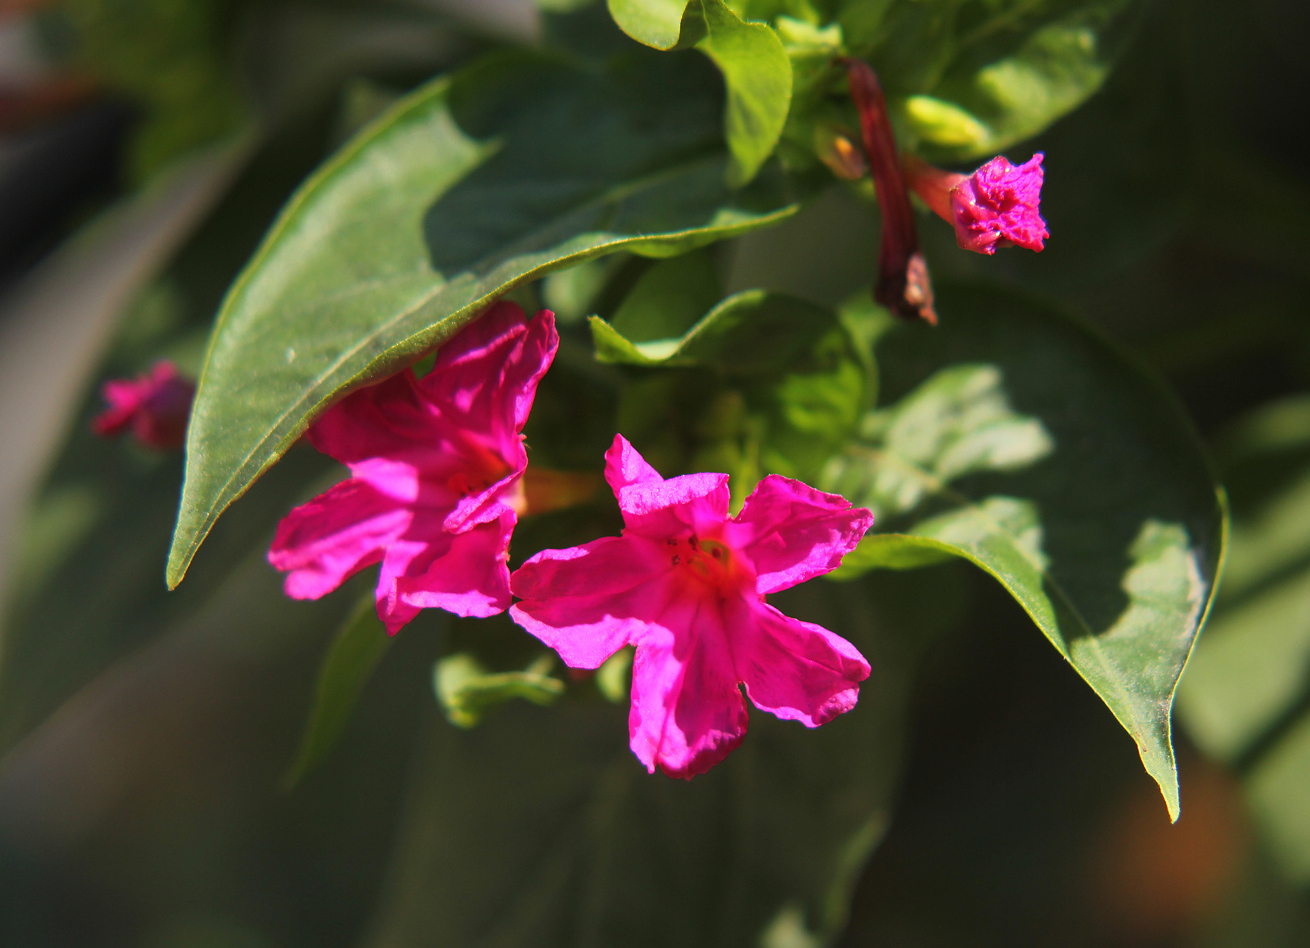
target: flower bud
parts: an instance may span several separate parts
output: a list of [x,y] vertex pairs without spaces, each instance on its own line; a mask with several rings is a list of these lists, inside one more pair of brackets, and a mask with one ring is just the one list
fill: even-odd
[[1023,165],[1013,166],[1003,155],[993,158],[969,176],[936,169],[912,155],[905,160],[905,171],[909,185],[936,214],[954,226],[959,247],[991,256],[997,247],[1018,246],[1040,252],[1049,234],[1040,213],[1040,196],[1044,175],[1042,167],[1043,154],[1038,153]]

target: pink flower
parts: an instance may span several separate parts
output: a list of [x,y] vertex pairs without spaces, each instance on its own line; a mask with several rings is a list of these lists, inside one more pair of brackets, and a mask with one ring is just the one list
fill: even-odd
[[729,517],[728,475],[705,473],[663,479],[620,434],[606,455],[606,476],[625,518],[624,533],[565,550],[546,550],[529,559],[511,578],[513,593],[522,599],[510,609],[513,619],[558,652],[568,666],[593,670],[624,645],[636,645],[629,723],[631,749],[652,773],[657,765],[669,776],[688,778],[712,768],[742,741],[749,720],[739,684],[758,708],[815,727],[852,708],[871,667],[849,642],[818,626],[787,617],[765,601],[765,596],[835,569],[871,525],[872,515],[841,498],[774,474],[762,480],[737,517]]
[[912,157],[905,161],[910,185],[933,211],[955,227],[960,248],[990,255],[999,247],[1018,246],[1040,252],[1049,234],[1040,213],[1040,194],[1044,178],[1042,166],[1043,154],[1038,153],[1023,165],[1015,166],[1002,156],[993,158],[969,176],[942,171]]
[[92,432],[101,437],[115,437],[130,428],[135,438],[144,445],[163,450],[178,448],[184,443],[186,427],[195,387],[191,381],[180,374],[172,362],[165,360],[156,363],[149,372],[134,379],[115,379],[104,382],[101,395],[109,406],[92,420]]
[[509,607],[508,543],[525,500],[521,479],[528,462],[521,431],[529,415],[537,386],[559,347],[553,313],[543,310],[531,321],[515,303],[500,302],[441,347],[433,370],[420,381],[409,370],[343,398],[313,423],[306,436],[317,449],[348,465],[352,476],[290,513],[281,521],[268,556],[273,566],[287,572],[284,589],[294,599],[316,599],[337,588],[349,576],[372,563],[382,563],[376,593],[378,614],[392,635],[424,608],[441,608],[462,616],[490,616]]

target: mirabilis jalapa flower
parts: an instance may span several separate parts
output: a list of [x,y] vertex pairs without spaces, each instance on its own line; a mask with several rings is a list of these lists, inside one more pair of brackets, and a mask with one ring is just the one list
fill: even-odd
[[993,158],[969,175],[943,171],[911,156],[905,162],[908,183],[936,214],[954,226],[959,246],[963,249],[990,255],[999,247],[1017,246],[1040,252],[1049,234],[1040,213],[1040,194],[1044,178],[1042,166],[1043,154],[1037,153],[1027,162],[1015,167],[1003,155]]
[[295,599],[316,599],[337,588],[348,576],[374,563],[382,563],[376,591],[378,615],[392,635],[424,608],[437,607],[462,616],[491,616],[510,605],[508,547],[518,516],[526,508],[522,477],[528,462],[521,431],[528,418],[538,384],[554,358],[559,341],[551,311],[543,310],[529,321],[519,306],[503,300],[440,347],[433,370],[420,380],[409,370],[349,395],[326,411],[306,433],[311,445],[349,466],[351,477],[289,513],[280,523],[268,557],[271,564],[286,573],[285,592]]
[[134,379],[113,379],[104,383],[101,391],[107,407],[92,420],[92,431],[100,437],[113,437],[129,430],[142,445],[161,450],[180,448],[184,442],[187,422],[195,390],[193,382],[183,376],[172,362],[162,359],[154,365],[149,372]]
[[852,644],[825,629],[784,615],[766,602],[764,597],[835,569],[871,525],[872,513],[780,475],[764,477],[736,517],[729,517],[728,475],[711,473],[691,474],[664,480],[620,434],[606,454],[606,475],[625,519],[624,533],[568,549],[542,551],[514,572],[510,584],[519,601],[510,610],[515,621],[558,652],[568,666],[593,670],[626,644],[636,645],[629,722],[631,749],[652,774],[657,765],[669,776],[688,778],[712,768],[740,743],[747,729],[747,710],[739,684],[758,708],[814,728],[851,709],[871,668]]

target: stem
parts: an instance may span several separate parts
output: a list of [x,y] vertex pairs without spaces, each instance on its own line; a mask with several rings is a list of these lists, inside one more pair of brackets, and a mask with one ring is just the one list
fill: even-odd
[[874,290],[875,299],[902,318],[921,319],[936,325],[931,285],[925,260],[919,250],[915,220],[898,159],[894,136],[881,86],[872,68],[862,61],[852,58],[838,60],[847,68],[850,93],[859,114],[862,134],[882,214],[882,229],[879,256],[879,275]]

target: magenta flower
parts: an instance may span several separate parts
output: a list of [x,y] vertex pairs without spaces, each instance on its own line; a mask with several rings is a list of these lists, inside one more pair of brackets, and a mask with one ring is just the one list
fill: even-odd
[[740,743],[747,729],[747,711],[739,684],[758,708],[813,728],[852,708],[870,667],[853,645],[821,627],[788,617],[766,603],[764,596],[833,570],[873,522],[870,512],[788,478],[770,475],[758,485],[737,517],[729,517],[728,475],[705,473],[663,479],[620,434],[606,455],[606,476],[625,518],[624,533],[569,549],[543,551],[526,562],[510,579],[514,594],[522,599],[510,609],[513,619],[558,652],[568,666],[593,670],[624,645],[636,645],[629,723],[631,749],[652,774],[657,765],[669,776],[688,778],[711,768]]
[[156,363],[149,372],[134,379],[115,379],[104,382],[101,394],[108,406],[92,420],[92,431],[100,437],[114,437],[130,429],[134,437],[143,445],[162,450],[180,448],[184,442],[186,427],[195,389],[194,383],[180,374],[172,362],[163,360]]
[[535,391],[559,347],[553,313],[544,309],[529,321],[517,304],[500,302],[441,347],[432,371],[419,380],[408,370],[344,398],[313,423],[306,436],[316,448],[349,466],[351,477],[289,513],[280,523],[268,557],[273,566],[288,573],[283,588],[294,599],[316,599],[337,588],[349,576],[372,563],[382,563],[376,593],[378,614],[392,635],[424,608],[441,608],[462,616],[490,616],[509,607],[508,545],[524,501],[522,477],[528,462],[521,432],[531,410]]
[[960,248],[990,255],[999,247],[1018,246],[1040,252],[1049,234],[1040,213],[1040,194],[1044,178],[1042,166],[1043,154],[1039,153],[1017,168],[1001,155],[992,159],[968,176],[942,171],[914,158],[907,159],[906,168],[910,185],[935,213],[955,227]]

